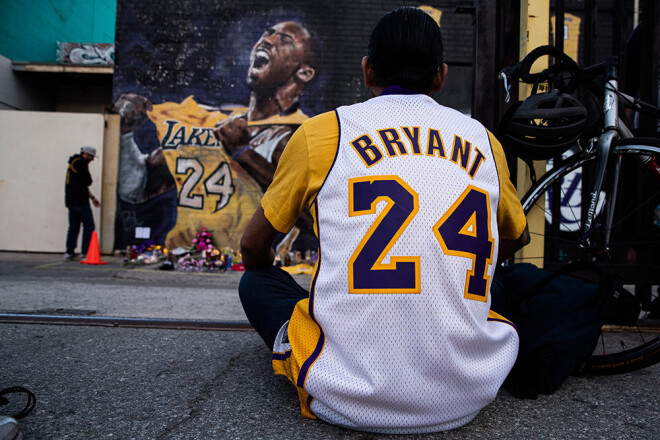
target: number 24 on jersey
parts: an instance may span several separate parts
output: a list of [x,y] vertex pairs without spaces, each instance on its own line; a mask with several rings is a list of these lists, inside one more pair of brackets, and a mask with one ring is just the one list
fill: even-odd
[[[418,194],[398,176],[370,176],[349,179],[349,216],[374,215],[379,202],[384,201],[386,205],[371,226],[349,260],[349,293],[417,293],[421,292],[420,279],[420,256],[391,256],[388,265],[383,260],[418,212]],[[461,195],[431,228],[444,254],[471,259],[472,264],[466,275],[464,298],[486,302],[489,285],[488,269],[492,262],[494,243],[490,227],[489,194],[482,189],[469,185]]]

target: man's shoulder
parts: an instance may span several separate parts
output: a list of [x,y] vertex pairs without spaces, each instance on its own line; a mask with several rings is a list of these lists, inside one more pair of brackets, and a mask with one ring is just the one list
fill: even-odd
[[462,123],[466,124],[472,128],[482,129],[482,130],[486,131],[486,129],[481,122],[471,117],[471,116],[451,107],[442,106],[447,112],[451,113],[453,117],[454,117]]
[[486,130],[484,126],[480,122],[469,115],[457,109],[440,103],[436,101],[431,97],[427,97],[427,103],[431,111],[435,111],[442,114],[442,116],[448,120],[451,120],[454,125],[461,125],[471,129],[477,129]]
[[336,113],[332,110],[315,116],[304,121],[297,130],[298,139],[301,134],[309,142],[334,142],[338,138],[339,130],[339,125]]
[[472,134],[476,134],[485,136],[489,132],[482,123],[468,115],[454,108],[437,103],[436,109],[444,120],[449,121],[452,127],[462,127],[463,130]]
[[84,169],[87,164],[86,160],[83,158],[81,154],[79,154],[72,156],[69,160],[69,162],[70,166],[76,169]]
[[337,126],[337,120],[336,111],[332,110],[315,116],[305,120],[302,124],[305,128],[305,130],[310,129],[327,129]]

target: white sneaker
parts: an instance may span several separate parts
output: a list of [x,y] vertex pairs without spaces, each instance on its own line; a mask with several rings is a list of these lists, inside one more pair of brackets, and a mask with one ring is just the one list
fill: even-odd
[[[63,260],[68,261],[74,261],[75,259],[75,254],[64,253]],[[1,440],[1,437],[0,439]]]
[[24,438],[19,428],[18,422],[14,418],[7,416],[0,416],[0,440],[20,440]]

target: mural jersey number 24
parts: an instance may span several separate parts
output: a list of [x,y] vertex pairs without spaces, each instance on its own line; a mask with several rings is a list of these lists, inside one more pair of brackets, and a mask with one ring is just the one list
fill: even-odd
[[[377,203],[384,201],[386,205],[358,245],[349,261],[349,293],[417,293],[421,292],[420,277],[421,258],[417,256],[391,256],[388,264],[382,263],[385,257],[416,215],[419,209],[418,194],[398,176],[371,176],[349,179],[349,216],[376,214]],[[489,193],[470,184],[461,195],[431,228],[443,252],[448,255],[470,258],[473,264],[466,274],[464,298],[486,302],[489,282],[488,270],[492,262],[494,243],[490,226],[490,210]]]
[[[176,173],[182,175],[189,174],[180,189],[178,200],[179,206],[195,209],[203,209],[204,201],[205,196],[193,192],[202,179],[205,172],[204,166],[199,159],[192,157],[179,157],[176,161]],[[209,177],[204,180],[203,185],[205,190],[206,196],[212,195],[218,197],[213,213],[225,207],[229,202],[234,191],[234,186],[232,180],[231,172],[227,162],[221,162],[219,166],[215,169]]]

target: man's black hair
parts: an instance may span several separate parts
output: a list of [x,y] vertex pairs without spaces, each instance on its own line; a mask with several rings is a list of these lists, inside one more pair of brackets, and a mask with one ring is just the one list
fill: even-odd
[[443,64],[443,46],[440,28],[436,22],[425,12],[413,7],[401,7],[386,14],[381,18],[372,32],[368,47],[368,57],[376,76],[376,85],[383,87],[397,85],[421,93],[427,93],[431,90],[433,79]]

